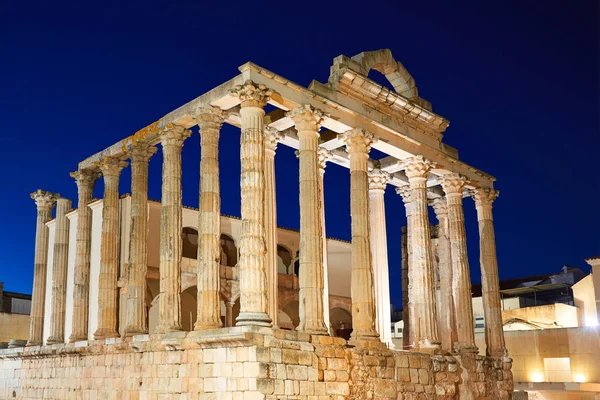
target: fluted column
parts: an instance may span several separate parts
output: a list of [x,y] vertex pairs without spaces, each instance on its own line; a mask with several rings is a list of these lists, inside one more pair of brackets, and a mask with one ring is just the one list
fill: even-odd
[[327,329],[324,319],[323,304],[323,245],[321,213],[321,205],[319,189],[319,168],[318,163],[319,135],[318,131],[323,118],[323,112],[308,105],[303,105],[286,114],[294,121],[297,130],[299,139],[300,215],[300,231],[299,312],[300,322],[297,329],[303,331],[316,334],[327,334]]
[[33,282],[29,338],[27,344],[29,346],[42,345],[43,333],[44,305],[46,286],[47,264],[49,231],[45,222],[52,218],[52,209],[56,200],[60,195],[38,189],[36,192],[31,193],[31,198],[36,201],[37,211],[36,232],[34,266],[34,277]]
[[160,242],[160,262],[159,266],[160,280],[159,319],[157,331],[161,333],[182,330],[181,321],[181,304],[180,300],[181,284],[182,216],[182,195],[181,184],[182,168],[181,153],[184,140],[191,136],[191,131],[179,126],[170,124],[159,134],[163,152],[162,196],[161,213]]
[[265,156],[264,160],[265,166],[265,221],[266,243],[266,266],[267,280],[268,314],[272,321],[273,326],[278,326],[278,270],[277,245],[278,241],[277,232],[276,199],[276,190],[275,169],[274,162],[277,145],[280,135],[275,129],[269,128],[265,128]]
[[475,344],[470,275],[467,253],[462,198],[465,183],[464,178],[457,174],[451,174],[441,177],[441,183],[447,199],[448,217],[448,229],[451,247],[452,267],[452,289],[455,311],[457,335],[457,340],[453,345],[453,350],[457,352],[478,352]]
[[472,192],[472,196],[475,201],[478,218],[480,241],[480,265],[482,280],[482,293],[485,323],[486,354],[490,356],[500,357],[506,353],[503,331],[501,305],[499,287],[498,268],[492,212],[492,204],[500,192],[490,188],[477,188]]
[[197,303],[197,319],[194,330],[213,329],[222,327],[220,299],[220,236],[221,232],[220,209],[219,144],[220,130],[224,120],[222,109],[215,107],[209,106],[199,111],[196,118],[200,131],[201,146],[198,230]]
[[369,173],[370,224],[370,237],[374,283],[376,318],[376,327],[380,337],[380,340],[392,348],[393,346],[391,335],[391,320],[388,263],[386,223],[384,193],[390,176],[387,172],[377,169],[375,169]]
[[90,273],[90,254],[91,250],[92,210],[88,207],[88,203],[93,199],[93,192],[96,180],[101,176],[100,172],[95,170],[79,170],[70,174],[75,179],[78,190],[78,208],[77,217],[76,250],[74,273],[73,308],[72,319],[72,332],[69,338],[69,342],[88,340],[89,287]]
[[430,201],[439,222],[438,235],[438,256],[439,260],[438,264],[440,289],[440,297],[441,301],[437,304],[438,320],[438,330],[442,345],[442,350],[452,351],[452,344],[456,341],[457,337],[454,311],[454,302],[452,292],[452,262],[448,224],[448,214],[446,197],[434,199]]
[[331,334],[330,329],[329,297],[328,278],[328,251],[326,231],[325,218],[324,182],[324,175],[327,161],[329,161],[332,157],[332,153],[324,148],[319,148],[318,153],[319,177],[319,192],[321,216],[322,236],[323,242],[322,247],[323,261],[322,259],[323,269],[323,311],[325,324],[329,333]]
[[407,226],[402,228],[402,236],[401,240],[402,252],[401,266],[402,274],[402,299],[403,311],[402,315],[403,325],[403,349],[409,349],[414,342],[414,337],[411,337],[412,330],[410,328],[411,318],[413,305],[409,296],[410,290],[410,265],[412,254],[412,250],[410,234],[411,230],[411,206],[410,195],[411,191],[409,185],[397,187],[395,192],[400,195],[405,207],[407,222]]
[[375,329],[375,311],[373,281],[373,272],[371,259],[369,209],[368,156],[371,145],[375,139],[373,135],[360,129],[355,129],[346,132],[343,136],[350,159],[351,184],[350,188],[351,206],[352,257],[351,274],[352,320],[353,329],[351,340],[378,340],[379,336]]
[[122,169],[127,166],[127,162],[113,157],[106,157],[97,164],[104,176],[104,193],[102,215],[102,225],[100,259],[100,272],[98,282],[98,329],[93,333],[96,340],[119,336],[117,329],[117,318],[118,314],[117,305],[118,288],[117,283],[119,267],[118,250],[119,218],[119,177]]
[[127,283],[125,336],[131,336],[148,333],[146,299],[146,279],[147,269],[148,241],[148,165],[150,158],[158,151],[155,146],[144,143],[137,143],[130,152],[132,177],[131,186],[131,216],[130,239],[129,268]]
[[268,309],[266,266],[266,242],[264,205],[265,193],[265,184],[264,157],[265,153],[264,136],[264,108],[272,92],[263,85],[256,84],[251,81],[246,81],[243,85],[239,85],[231,92],[241,100],[241,131],[240,148],[241,170],[240,180],[241,192],[241,208],[242,224],[239,248],[240,313],[237,319],[237,326],[248,325],[271,326],[271,319],[267,313]]
[[427,192],[427,179],[432,163],[421,156],[416,156],[404,160],[404,169],[409,181],[410,188],[411,214],[410,232],[412,252],[411,257],[409,283],[409,299],[413,305],[410,328],[415,341],[414,348],[422,350],[439,348],[440,344],[437,333],[435,294],[430,227],[428,215]]
[[66,304],[66,292],[68,257],[69,231],[69,223],[66,215],[71,209],[72,204],[71,200],[62,197],[57,199],[57,209],[55,221],[55,235],[53,257],[53,274],[51,309],[50,326],[50,334],[47,340],[48,344],[64,343],[65,310]]

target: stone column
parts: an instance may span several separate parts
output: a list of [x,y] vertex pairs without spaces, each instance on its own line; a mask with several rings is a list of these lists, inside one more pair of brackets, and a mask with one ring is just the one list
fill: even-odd
[[69,232],[69,223],[66,215],[71,209],[72,204],[71,200],[62,197],[57,199],[54,248],[53,255],[53,269],[52,273],[53,277],[52,292],[50,326],[50,334],[47,340],[47,344],[64,343],[65,310],[66,304],[66,293],[68,258]]
[[132,177],[131,186],[131,218],[130,237],[129,270],[127,282],[125,336],[131,336],[148,333],[146,299],[146,282],[148,247],[148,165],[150,158],[158,151],[155,146],[144,143],[137,143],[130,152]]
[[209,106],[199,111],[196,120],[200,129],[201,150],[200,171],[200,182],[198,230],[197,305],[197,319],[194,330],[214,329],[222,327],[220,299],[220,259],[221,249],[220,245],[221,223],[220,207],[219,144],[220,130],[224,121],[222,109],[215,107]]
[[119,336],[117,329],[117,317],[118,313],[117,304],[118,288],[117,283],[119,267],[119,244],[118,240],[119,228],[119,177],[122,169],[127,166],[126,162],[114,157],[106,157],[97,164],[104,176],[104,193],[102,215],[102,225],[100,259],[100,272],[98,282],[98,329],[93,333],[96,340]]
[[448,229],[451,247],[452,267],[452,289],[455,311],[457,335],[457,340],[452,347],[455,352],[470,352],[474,353],[478,351],[475,343],[470,274],[467,253],[462,198],[465,182],[463,178],[457,174],[452,174],[441,177],[441,183],[447,199],[448,217]]
[[492,212],[492,204],[500,192],[490,188],[477,188],[472,192],[472,196],[475,201],[477,211],[480,240],[480,264],[482,280],[482,295],[484,311],[485,325],[486,353],[489,356],[501,357],[506,353],[503,331],[501,305],[499,287],[498,268]]
[[437,304],[438,318],[438,332],[441,337],[442,349],[448,351],[452,351],[452,345],[457,339],[454,309],[454,302],[452,292],[452,262],[450,240],[448,226],[448,214],[446,197],[434,199],[430,201],[439,222],[438,229],[438,256],[439,260],[438,264],[440,289],[440,297],[441,301]]
[[27,346],[37,346],[42,344],[43,336],[43,327],[46,283],[49,231],[45,222],[52,218],[52,209],[56,200],[60,195],[38,189],[36,192],[31,193],[31,198],[36,201],[37,211],[36,232],[34,266],[34,274],[30,320],[30,330]]
[[414,345],[416,350],[437,349],[440,345],[437,332],[435,294],[430,227],[428,215],[427,192],[427,179],[432,163],[421,156],[416,156],[404,160],[404,169],[409,181],[410,188],[411,212],[410,232],[411,241],[409,245],[412,249],[409,275],[409,300],[413,305],[410,327],[412,336],[415,340]]
[[300,200],[300,231],[299,312],[300,322],[297,329],[303,331],[314,334],[327,334],[327,328],[324,321],[323,302],[323,235],[321,216],[321,202],[319,190],[319,167],[318,163],[319,135],[318,131],[323,118],[323,112],[308,105],[302,105],[286,114],[294,121],[298,133],[299,141],[299,184]]
[[180,299],[181,283],[182,217],[182,201],[181,178],[182,173],[181,156],[183,142],[191,135],[191,131],[179,126],[170,124],[159,134],[163,151],[162,197],[160,239],[160,263],[159,267],[160,279],[159,320],[157,330],[160,333],[182,330],[181,321],[181,304]]
[[371,145],[375,139],[373,135],[360,129],[354,129],[347,132],[343,136],[350,159],[351,187],[350,186],[351,208],[352,255],[351,276],[352,320],[353,330],[351,338],[353,341],[364,340],[378,340],[379,336],[375,329],[375,313],[373,283],[373,272],[371,259],[369,209],[368,156]]
[[389,173],[376,169],[369,173],[370,224],[370,238],[372,258],[372,264],[374,279],[375,300],[376,312],[376,325],[381,341],[390,347],[393,347],[391,332],[391,319],[388,266],[387,239],[384,194],[389,178]]
[[410,195],[410,187],[407,185],[396,188],[396,193],[401,196],[405,207],[407,222],[407,226],[402,228],[402,236],[401,240],[402,252],[401,266],[402,270],[402,297],[403,311],[402,315],[403,325],[403,349],[410,349],[414,343],[414,337],[411,337],[410,321],[411,317],[414,313],[411,310],[413,305],[409,297],[410,289],[410,264],[412,255],[412,251],[410,233],[411,218]]
[[234,326],[233,321],[233,307],[234,303],[229,302],[225,302],[226,310],[226,316],[225,320],[226,324],[225,323],[226,327],[230,327]]
[[78,210],[77,217],[76,250],[74,273],[73,309],[72,320],[72,332],[69,338],[69,342],[83,341],[88,339],[89,288],[92,216],[92,210],[88,207],[88,203],[93,200],[93,192],[96,180],[102,175],[98,171],[92,170],[79,170],[70,174],[75,179],[78,190]]
[[322,247],[323,261],[323,311],[325,323],[328,331],[331,335],[330,328],[329,298],[328,281],[328,251],[326,231],[325,218],[324,184],[324,175],[327,161],[329,161],[332,157],[332,153],[324,148],[319,148],[318,152],[319,174],[319,185],[321,217],[322,233],[323,243]]
[[242,225],[239,249],[240,312],[236,322],[238,326],[246,325],[271,326],[271,319],[268,315],[268,303],[267,294],[265,214],[264,216],[265,183],[264,158],[265,153],[264,136],[264,108],[272,92],[263,85],[256,84],[251,81],[246,81],[243,85],[239,85],[232,91],[233,95],[238,96],[241,101],[241,132],[240,147],[241,169],[240,183],[241,189],[241,207]]
[[268,314],[272,321],[273,326],[278,326],[278,274],[277,241],[278,243],[277,230],[276,201],[276,186],[274,160],[277,146],[280,135],[275,129],[269,128],[265,128],[265,156],[264,161],[265,165],[264,169],[265,173],[265,220],[266,244],[266,261],[268,305]]

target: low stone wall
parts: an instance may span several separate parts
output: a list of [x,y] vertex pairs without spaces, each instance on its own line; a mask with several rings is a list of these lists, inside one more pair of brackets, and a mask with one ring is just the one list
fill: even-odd
[[477,356],[447,356],[391,351],[379,342],[348,343],[343,339],[324,336],[313,336],[300,332],[247,327],[236,327],[209,331],[137,336],[133,338],[0,350],[0,399],[66,399],[171,400],[194,399],[227,400],[270,400],[274,399],[325,400],[358,399],[362,400],[447,399],[508,399],[512,390],[509,359],[501,360]]

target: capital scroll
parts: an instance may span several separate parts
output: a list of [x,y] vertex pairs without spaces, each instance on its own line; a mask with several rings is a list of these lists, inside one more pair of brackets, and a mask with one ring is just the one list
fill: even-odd
[[247,80],[244,84],[236,86],[230,93],[235,96],[239,97],[241,103],[241,107],[258,107],[263,108],[267,103],[273,93],[273,91],[267,88],[265,85],[256,83],[251,80]]
[[320,147],[318,151],[317,150],[318,163],[320,170],[324,170],[326,166],[326,163],[332,159],[334,154],[330,151],[324,148]]
[[123,168],[127,167],[128,163],[120,158],[118,157],[107,156],[97,163],[98,167],[102,172],[103,176],[118,176]]
[[371,133],[358,128],[356,128],[339,135],[338,134],[338,138],[342,139],[346,146],[348,153],[361,153],[368,154],[371,148],[371,145],[377,141],[377,138]]
[[368,173],[369,190],[385,190],[386,186],[389,182],[390,176],[388,172],[378,169],[374,169]]
[[159,135],[161,141],[162,147],[169,146],[177,146],[182,147],[185,140],[191,135],[191,131],[181,126],[173,124],[167,124],[163,130]]
[[100,171],[93,169],[81,169],[70,173],[70,176],[75,179],[76,183],[78,187],[92,187],[98,178],[102,177]]
[[296,126],[297,130],[311,130],[318,131],[323,120],[327,115],[322,111],[308,104],[304,104],[286,113],[286,117],[288,117],[293,120]]
[[463,192],[466,182],[466,178],[458,173],[452,173],[448,175],[444,175],[440,177],[440,182],[443,189],[446,195],[458,195],[462,196]]
[[131,159],[133,163],[148,163],[151,157],[156,153],[158,149],[154,146],[149,144],[143,143],[138,143],[132,147],[129,153]]
[[264,131],[264,137],[265,149],[267,150],[276,151],[278,142],[284,137],[277,129],[267,126],[265,126]]
[[396,193],[401,196],[402,199],[404,204],[407,205],[411,202],[411,190],[409,186],[410,185],[404,185],[396,188]]
[[447,205],[447,201],[445,197],[439,197],[429,201],[430,206],[431,205],[438,220],[442,219],[446,217],[448,213]]
[[409,179],[414,178],[427,178],[430,171],[436,164],[420,155],[404,159],[402,163],[402,168],[406,174]]
[[491,207],[496,198],[499,196],[499,191],[492,188],[477,188],[469,191],[469,195],[474,199],[476,207],[487,206]]
[[197,124],[199,127],[202,135],[202,130],[211,129],[220,130],[225,119],[224,114],[221,108],[209,105],[208,106],[197,109],[193,115]]
[[51,209],[56,201],[60,196],[58,193],[54,193],[39,189],[29,195],[35,202],[38,210],[44,209],[48,209],[47,210]]

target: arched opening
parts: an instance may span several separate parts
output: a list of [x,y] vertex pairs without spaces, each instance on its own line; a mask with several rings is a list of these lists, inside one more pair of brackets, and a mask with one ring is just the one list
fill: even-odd
[[221,253],[220,255],[221,259],[220,264],[226,266],[234,267],[237,263],[237,248],[233,239],[229,236],[225,234],[221,234],[220,239]]
[[341,337],[347,340],[350,339],[350,335],[352,331],[352,317],[351,312],[343,308],[339,307],[335,307],[330,310],[330,318],[331,334],[337,337]]
[[198,244],[198,232],[195,228],[185,227],[182,231],[182,256],[188,258],[195,259],[197,258]]
[[181,326],[184,331],[193,331],[194,327],[197,317],[197,286],[192,286],[185,290],[181,294],[180,300],[181,306]]
[[277,270],[278,268],[278,273],[283,274],[290,274],[290,267],[292,263],[292,257],[291,253],[288,249],[283,246],[278,244],[277,247],[278,265]]
[[295,300],[285,305],[279,312],[280,322],[280,328],[285,329],[292,330],[296,329],[299,324],[299,302]]

